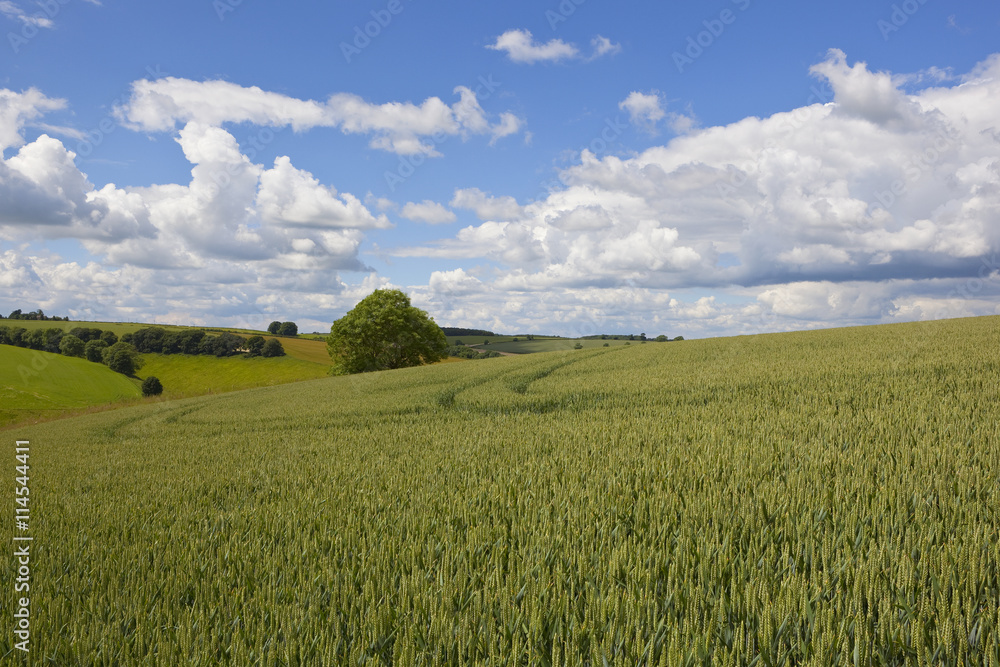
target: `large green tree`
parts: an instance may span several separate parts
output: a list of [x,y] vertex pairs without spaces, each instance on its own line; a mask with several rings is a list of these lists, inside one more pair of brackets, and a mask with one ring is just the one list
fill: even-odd
[[102,350],[102,361],[112,370],[127,376],[133,376],[137,370],[144,366],[144,361],[134,346],[128,343],[121,341],[113,345]]
[[444,333],[426,312],[411,305],[409,297],[400,290],[377,290],[360,302],[342,318],[333,323],[327,346],[334,365],[334,373],[347,374],[409,367],[443,360],[447,355],[447,341]]

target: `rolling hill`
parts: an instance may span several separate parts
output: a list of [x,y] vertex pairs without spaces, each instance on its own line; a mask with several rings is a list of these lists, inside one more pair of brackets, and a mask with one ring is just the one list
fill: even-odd
[[[907,664],[988,664],[999,659],[1000,535],[1000,318],[990,318],[563,351],[326,379],[137,406],[18,429],[8,437],[31,440],[34,555],[33,649],[56,664],[82,664],[96,656],[117,664],[752,664]],[[13,474],[0,477],[0,495],[13,498]],[[14,560],[1,560],[0,576],[14,579]],[[9,633],[0,635],[0,655],[12,649]]]
[[75,358],[4,345],[0,345],[0,427],[19,422],[56,416],[90,407],[124,402],[141,396],[138,384],[102,365]]

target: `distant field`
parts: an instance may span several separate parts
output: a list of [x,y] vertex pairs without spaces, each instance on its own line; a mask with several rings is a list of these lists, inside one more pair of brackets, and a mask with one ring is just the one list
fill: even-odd
[[79,359],[0,344],[0,427],[13,423],[53,417],[92,406],[123,401],[142,396],[137,383],[101,365]]
[[584,349],[602,348],[606,342],[609,347],[621,346],[629,342],[633,345],[641,344],[641,341],[572,339],[536,339],[530,341],[520,338],[518,342],[507,341],[495,343],[491,341],[490,345],[475,345],[476,349],[524,354],[559,351],[574,350],[577,343],[581,344]]
[[152,326],[157,326],[169,330],[178,330],[202,327],[187,327],[172,325],[133,323],[87,322],[80,322],[17,320],[0,319],[0,326],[6,326],[13,329],[20,327],[29,330],[54,328],[68,331],[77,327],[96,328],[106,331],[111,331],[120,336],[125,333],[133,333],[140,329]]
[[[1000,657],[1000,317],[574,350],[317,380],[220,395],[159,402],[18,429],[7,437],[31,440],[32,564],[32,650],[52,665],[439,665],[997,665]],[[16,560],[0,558],[0,581],[15,581]],[[0,475],[0,497],[13,498],[14,474]],[[0,655],[10,655],[14,635],[0,632]]]
[[0,326],[6,326],[12,328],[22,327],[28,330],[56,328],[65,331],[69,331],[77,327],[95,328],[107,331],[111,331],[120,336],[125,333],[133,333],[139,329],[151,327],[158,327],[168,330],[202,329],[207,331],[218,332],[226,331],[249,335],[259,334],[266,335],[266,331],[220,327],[187,326],[167,324],[131,323],[112,322],[66,321],[49,321],[0,319]]
[[[489,337],[479,336],[446,336],[449,345],[456,345],[460,340],[463,344],[472,346],[483,344],[485,340],[489,340],[491,345],[496,343],[511,342],[516,338],[520,341],[526,341],[525,336],[512,336],[493,336]],[[557,337],[551,337],[535,336],[535,341],[552,340],[571,340]]]
[[332,362],[327,349],[325,340],[321,341],[313,339],[299,337],[295,338],[283,337],[275,337],[264,334],[264,338],[277,338],[281,343],[288,355],[297,359],[327,366],[331,366]]
[[266,358],[248,358],[240,357],[217,358],[213,356],[144,354],[145,365],[138,372],[139,377],[156,376],[163,384],[165,397],[195,396],[210,393],[218,393],[326,377],[328,372],[328,366],[290,357]]

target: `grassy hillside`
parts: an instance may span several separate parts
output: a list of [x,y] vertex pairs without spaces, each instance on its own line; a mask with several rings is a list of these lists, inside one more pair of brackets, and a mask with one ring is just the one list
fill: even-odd
[[290,357],[266,358],[248,358],[240,357],[218,358],[211,356],[144,354],[145,364],[138,374],[142,378],[156,375],[164,386],[164,397],[194,396],[281,384],[319,378],[327,376],[329,366]]
[[[138,371],[138,380],[119,375],[102,365],[83,360],[0,344],[0,424],[0,428],[13,424],[53,419],[79,412],[84,408],[115,405],[124,400],[141,396],[138,386],[142,378],[157,376],[164,385],[164,397],[171,398],[218,393],[326,377],[331,364],[324,342],[279,337],[287,353],[285,357],[248,359],[241,357],[220,358],[203,356],[144,354],[144,367]],[[33,364],[44,368],[44,372],[35,372]]]
[[[31,440],[33,650],[54,664],[294,664],[311,665],[518,664],[559,665],[998,664],[1000,574],[1000,318],[978,319],[536,354],[315,381],[134,407],[21,429],[8,436]],[[14,474],[0,476],[0,497],[13,498]],[[0,558],[0,578],[14,580],[14,560]],[[12,649],[10,632],[0,634],[0,656]]]
[[[332,363],[326,345],[326,341],[304,338],[297,338],[277,337],[286,351],[287,355],[303,361],[319,364],[329,367]],[[265,335],[265,339],[274,337]]]
[[50,417],[92,406],[123,401],[141,396],[137,383],[103,366],[80,359],[4,345],[0,345],[0,427],[14,423]]

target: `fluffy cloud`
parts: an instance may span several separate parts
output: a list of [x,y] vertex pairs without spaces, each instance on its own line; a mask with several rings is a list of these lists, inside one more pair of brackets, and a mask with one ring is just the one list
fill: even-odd
[[[103,297],[117,304],[117,317],[129,317],[133,302],[166,306],[159,295],[173,294],[176,300],[169,308],[196,308],[200,299],[182,297],[214,285],[234,286],[233,304],[246,305],[270,289],[337,294],[348,289],[335,275],[337,270],[368,271],[357,255],[366,230],[391,227],[387,217],[371,213],[358,198],[320,183],[312,174],[294,167],[288,157],[278,157],[270,169],[254,163],[243,153],[233,135],[220,128],[191,121],[179,131],[176,141],[192,167],[190,183],[121,188],[108,184],[98,190],[76,166],[74,154],[45,133],[0,163],[0,238],[17,244],[42,238],[76,238],[92,256],[109,265],[124,267],[116,272],[90,261],[86,266],[31,254],[14,267],[9,253],[5,256],[4,271],[11,297],[35,301],[41,283],[46,290]],[[108,295],[102,286],[118,285],[127,278],[129,288]],[[22,245],[21,253],[38,253]],[[206,312],[216,310],[205,302]]]
[[[717,302],[711,307],[737,323],[767,313],[772,331],[793,318],[799,326],[831,321],[864,322],[924,317],[931,313],[994,312],[996,285],[950,309],[942,284],[955,291],[969,279],[984,280],[983,270],[1000,251],[1000,131],[1000,57],[992,57],[955,85],[929,88],[909,95],[899,88],[900,77],[869,70],[864,63],[849,64],[843,52],[833,51],[811,71],[831,87],[834,101],[688,133],[630,158],[598,157],[587,151],[559,176],[565,187],[523,207],[509,200],[504,211],[485,210],[491,199],[476,188],[457,192],[452,206],[482,209],[484,223],[427,246],[397,249],[398,255],[478,259],[494,263],[498,272],[493,284],[512,294],[564,290],[614,289],[625,284],[645,289],[708,290],[754,299],[750,307]],[[635,92],[621,104],[640,121],[660,120],[663,109],[658,96]]]
[[325,102],[299,99],[253,87],[246,87],[220,80],[199,82],[172,77],[155,80],[141,80],[133,83],[130,99],[114,112],[131,129],[153,132],[173,131],[178,124],[194,123],[218,127],[228,123],[250,123],[261,126],[290,127],[297,132],[319,127],[335,127],[345,133],[371,136],[370,147],[403,155],[422,153],[431,156],[441,155],[424,139],[437,135],[489,135],[492,143],[519,130],[522,123],[512,112],[503,112],[495,123],[489,122],[473,91],[463,85],[454,89],[460,100],[450,106],[437,97],[430,97],[420,104],[393,102],[375,105],[354,94],[336,93]]
[[405,218],[415,221],[424,222],[430,224],[439,224],[453,222],[456,220],[456,215],[451,211],[439,203],[428,200],[419,203],[409,202],[402,207],[401,215]]
[[613,42],[608,38],[598,35],[591,40],[591,44],[593,51],[592,58],[598,58],[607,55],[614,55],[621,52],[621,45]]
[[0,200],[4,201],[0,214],[0,238],[14,239],[28,237],[97,239],[110,242],[127,237],[147,237],[154,233],[148,219],[148,213],[140,199],[109,184],[98,191],[74,165],[75,154],[68,150],[57,140],[42,133],[34,142],[25,145],[9,159],[0,161]]
[[510,220],[522,216],[522,209],[513,197],[506,196],[502,197],[493,197],[476,188],[457,189],[450,204],[452,207],[473,210],[480,220]]
[[[537,62],[554,62],[582,58],[583,56],[579,48],[574,45],[555,38],[545,43],[536,43],[530,30],[512,29],[499,36],[493,44],[487,45],[488,49],[505,52],[510,61],[521,64],[533,64]],[[621,46],[598,34],[591,42],[592,50],[591,60],[607,55],[613,55],[621,51]]]
[[286,155],[275,159],[273,168],[262,173],[256,200],[262,219],[266,223],[284,225],[289,227],[324,228],[351,228],[360,229],[383,228],[391,226],[384,214],[376,218],[355,196],[348,194],[337,195],[335,188],[324,186],[309,173],[295,168]]
[[645,93],[633,90],[628,97],[619,104],[619,108],[629,113],[630,123],[652,135],[657,134],[657,124],[664,120],[675,134],[683,134],[689,132],[697,126],[697,119],[691,114],[665,111],[663,102],[657,92]]
[[20,147],[23,143],[22,129],[27,125],[49,112],[65,108],[66,100],[49,98],[33,87],[24,92],[20,93],[0,88],[0,157],[5,149]]
[[576,47],[559,39],[553,39],[543,44],[536,44],[530,30],[508,30],[498,37],[493,44],[486,46],[490,49],[505,52],[512,62],[530,64],[542,61],[556,61],[575,58],[579,56],[579,51]]
[[631,123],[651,130],[655,124],[665,117],[665,112],[662,107],[660,98],[656,93],[650,94],[633,91],[628,97],[619,104],[619,108],[629,113]]
[[452,296],[470,294],[477,294],[482,291],[483,285],[481,281],[475,277],[466,273],[462,268],[449,271],[435,271],[431,273],[428,285],[431,291],[437,294]]

